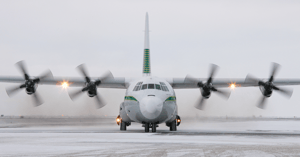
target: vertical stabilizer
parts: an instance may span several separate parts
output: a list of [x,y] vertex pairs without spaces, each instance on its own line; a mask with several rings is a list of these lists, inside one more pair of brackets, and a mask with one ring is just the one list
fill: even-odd
[[145,35],[144,52],[143,69],[143,75],[146,76],[150,76],[151,74],[150,57],[149,36],[149,28],[148,13],[146,13],[145,28]]

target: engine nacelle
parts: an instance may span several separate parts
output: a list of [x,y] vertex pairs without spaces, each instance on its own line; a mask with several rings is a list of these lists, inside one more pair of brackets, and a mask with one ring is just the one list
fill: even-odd
[[270,97],[271,96],[273,91],[271,90],[273,89],[267,89],[263,86],[259,86],[259,88],[262,94],[266,97]]
[[33,95],[31,94],[35,93],[38,86],[37,84],[32,84],[32,82],[28,84],[27,82],[25,83],[26,87],[25,90],[28,95]]
[[87,93],[89,97],[93,97],[97,95],[97,91],[89,90]]
[[85,90],[88,90],[87,93],[89,97],[93,97],[97,95],[97,88],[94,81],[90,81],[92,82],[86,83],[86,86],[89,87]]
[[26,93],[29,95],[33,95],[31,94],[35,93],[36,89],[35,91],[35,88],[26,88]]
[[201,91],[201,95],[205,98],[208,99],[210,97],[211,93],[209,90],[205,90],[202,88],[199,90]]

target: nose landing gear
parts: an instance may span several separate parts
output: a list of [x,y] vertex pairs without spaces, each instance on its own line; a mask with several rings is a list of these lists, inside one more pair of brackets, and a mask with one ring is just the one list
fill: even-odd
[[143,127],[145,127],[145,132],[149,132],[150,128],[152,129],[152,132],[156,132],[156,128],[159,126],[155,123],[145,123],[144,122]]
[[152,132],[156,132],[156,128],[158,125],[157,126],[154,122],[152,125]]
[[150,127],[149,123],[145,123],[144,126],[145,124],[145,132],[149,132],[149,125]]

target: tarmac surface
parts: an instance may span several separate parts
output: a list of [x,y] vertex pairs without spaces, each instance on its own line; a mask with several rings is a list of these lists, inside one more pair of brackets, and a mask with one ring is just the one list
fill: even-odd
[[85,156],[189,156],[251,156],[255,157],[260,156],[300,156],[300,119],[294,118],[285,119],[261,118],[216,118],[184,119],[176,132],[170,132],[164,124],[160,124],[156,133],[144,133],[144,128],[139,124],[134,123],[126,129],[128,131],[120,131],[113,118],[102,117],[82,118],[61,118],[45,117],[41,118],[37,117],[0,117],[0,156]]

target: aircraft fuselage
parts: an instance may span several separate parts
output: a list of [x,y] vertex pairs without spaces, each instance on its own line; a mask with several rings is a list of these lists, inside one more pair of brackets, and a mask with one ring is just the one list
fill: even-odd
[[155,77],[148,76],[132,82],[128,88],[125,95],[124,102],[120,106],[120,116],[124,122],[129,122],[148,123],[157,124],[162,123],[166,123],[176,120],[177,110],[176,98],[175,93],[172,87],[166,80]]

